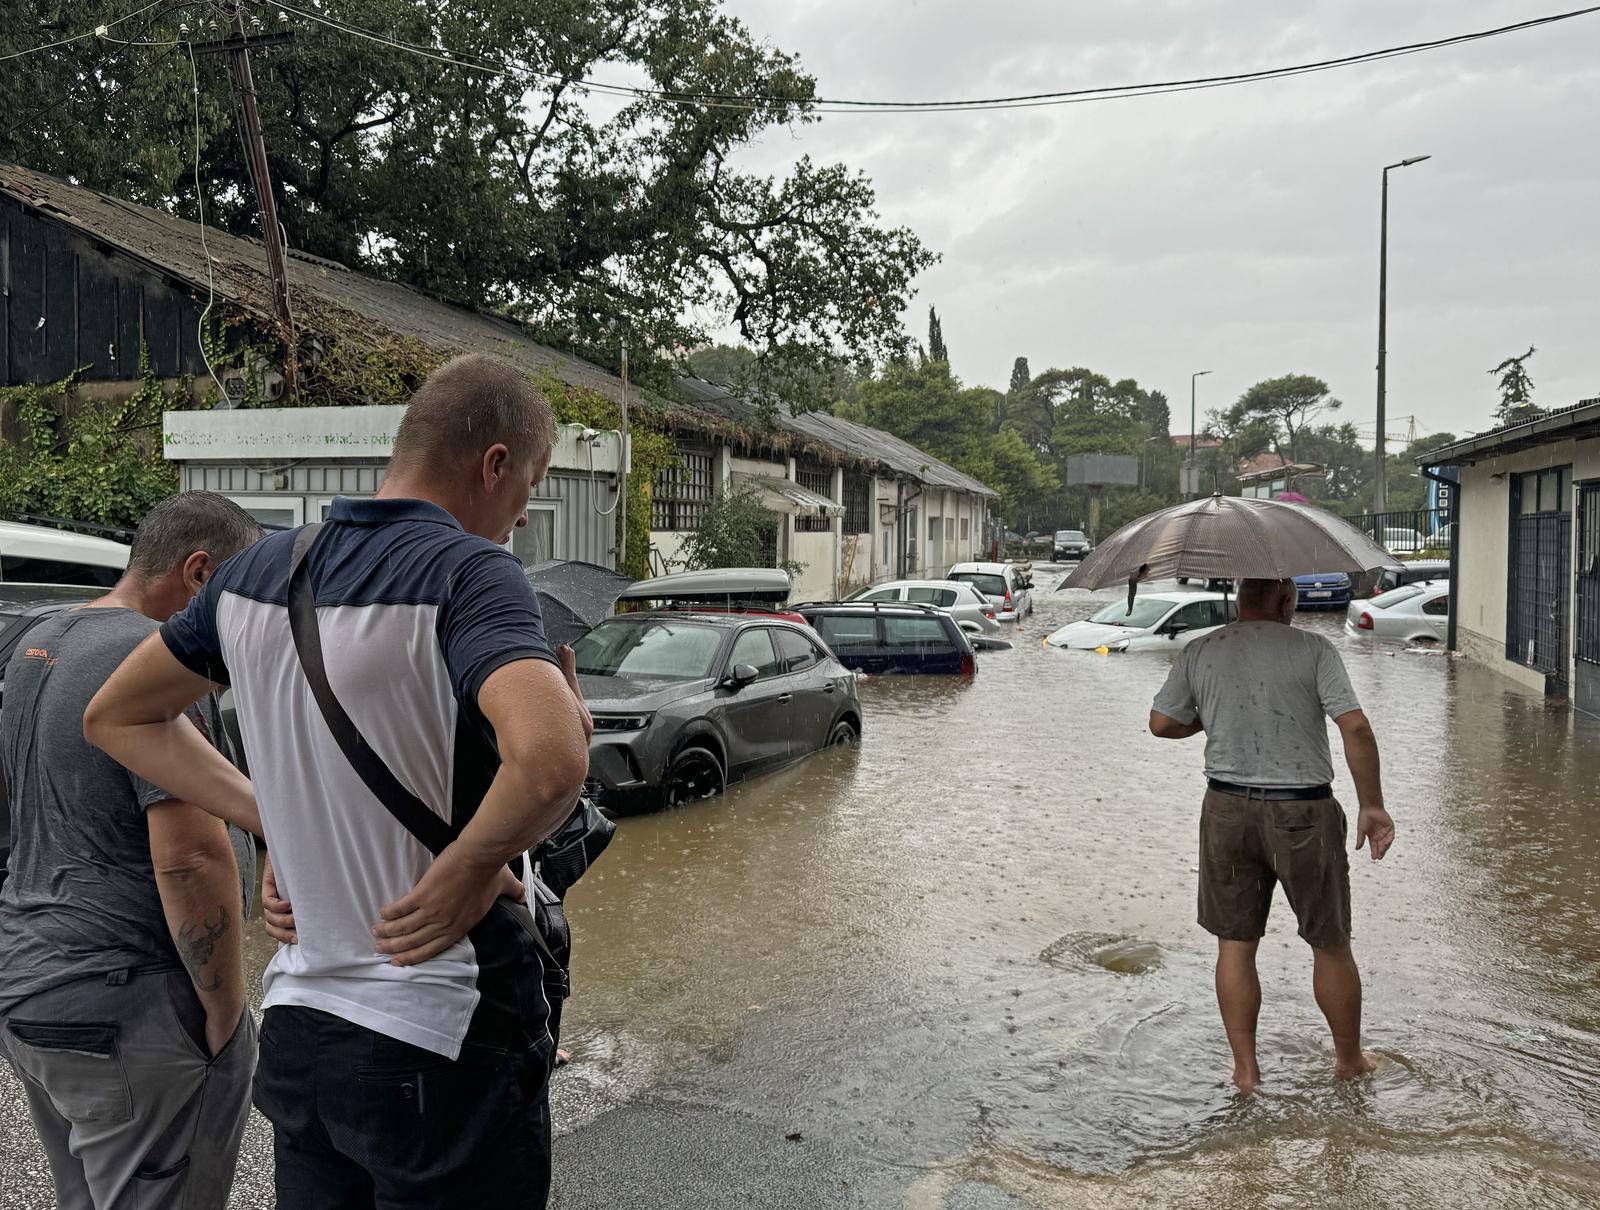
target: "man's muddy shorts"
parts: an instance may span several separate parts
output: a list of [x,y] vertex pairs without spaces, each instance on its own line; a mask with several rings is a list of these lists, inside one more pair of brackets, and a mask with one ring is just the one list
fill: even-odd
[[1198,923],[1219,939],[1256,940],[1264,935],[1275,885],[1281,884],[1299,923],[1298,934],[1315,949],[1334,948],[1348,941],[1352,932],[1345,814],[1334,797],[1266,800],[1207,789],[1200,827],[1200,863]]

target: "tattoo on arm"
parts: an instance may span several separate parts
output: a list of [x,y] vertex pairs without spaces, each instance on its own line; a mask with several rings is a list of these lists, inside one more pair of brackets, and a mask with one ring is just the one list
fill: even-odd
[[213,912],[206,913],[198,924],[188,922],[180,929],[177,947],[181,958],[197,989],[201,991],[214,991],[222,986],[222,974],[218,972],[208,976],[204,969],[210,961],[218,942],[229,931],[231,920],[226,906],[218,905]]

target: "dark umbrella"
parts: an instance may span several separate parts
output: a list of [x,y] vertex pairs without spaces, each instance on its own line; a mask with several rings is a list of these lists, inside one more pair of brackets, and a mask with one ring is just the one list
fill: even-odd
[[574,642],[611,614],[620,593],[634,582],[632,578],[602,566],[575,560],[548,560],[529,568],[526,574],[538,597],[547,638],[553,646]]
[[1219,495],[1169,507],[1123,526],[1096,547],[1058,587],[1094,589],[1126,582],[1131,598],[1138,582],[1173,577],[1200,579],[1281,579],[1319,572],[1360,572],[1399,566],[1390,553],[1344,519],[1315,506]]

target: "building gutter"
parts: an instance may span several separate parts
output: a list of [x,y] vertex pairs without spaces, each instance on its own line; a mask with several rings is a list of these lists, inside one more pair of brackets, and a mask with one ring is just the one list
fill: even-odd
[[1459,599],[1459,548],[1461,529],[1459,518],[1461,495],[1461,485],[1435,473],[1431,466],[1420,466],[1421,473],[1427,479],[1450,488],[1450,569],[1449,576],[1450,598],[1450,610],[1447,623],[1447,650],[1453,653],[1457,650]]
[[1600,399],[1591,399],[1553,413],[1515,425],[1463,440],[1419,456],[1415,462],[1420,468],[1471,463],[1479,458],[1509,453],[1557,440],[1597,435],[1600,431]]

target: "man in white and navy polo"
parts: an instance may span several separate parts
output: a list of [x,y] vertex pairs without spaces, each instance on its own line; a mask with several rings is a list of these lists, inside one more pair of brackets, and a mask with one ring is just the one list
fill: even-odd
[[329,684],[357,728],[403,786],[459,833],[436,859],[390,814],[358,775],[324,721],[291,641],[287,603],[293,533],[276,534],[223,565],[192,605],[132,654],[92,704],[84,722],[91,739],[155,784],[210,809],[224,810],[241,791],[181,720],[181,710],[214,684],[231,684],[279,891],[292,901],[299,944],[281,947],[266,971],[257,1104],[274,1124],[278,1202],[294,1206],[473,1206],[508,1197],[517,1205],[543,1205],[549,1181],[548,1075],[554,1050],[539,946],[491,903],[515,884],[506,864],[566,819],[586,776],[589,721],[571,669],[551,653],[523,567],[501,544],[525,519],[530,488],[546,474],[556,432],[550,405],[521,372],[496,358],[469,354],[440,367],[416,393],[397,432],[392,463],[376,499],[339,500],[305,557]]

